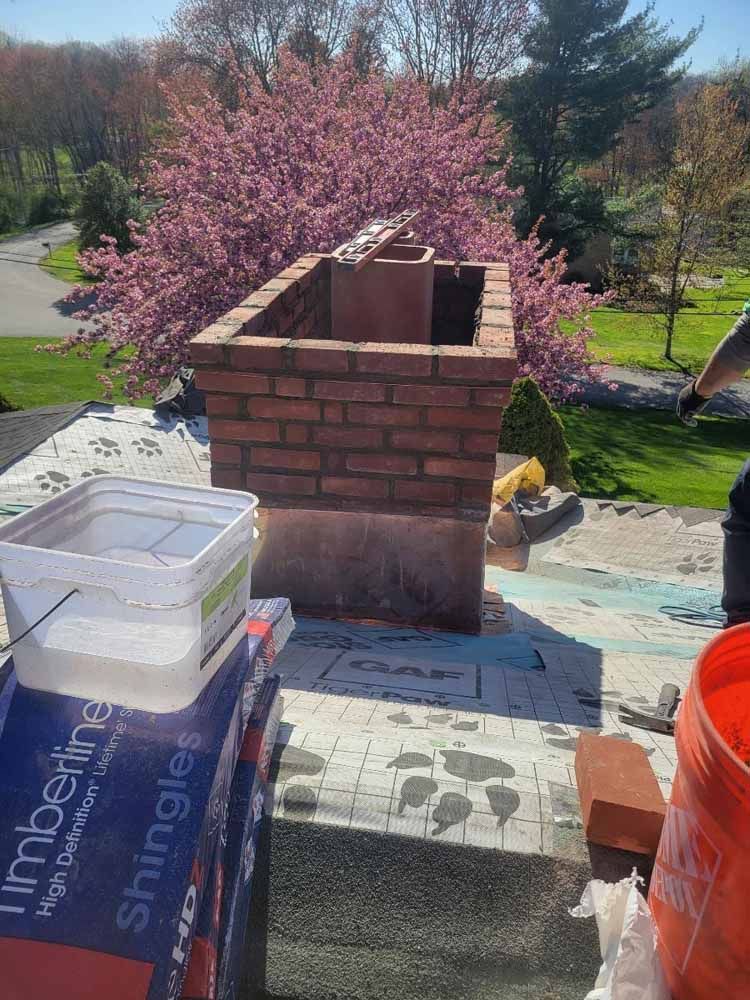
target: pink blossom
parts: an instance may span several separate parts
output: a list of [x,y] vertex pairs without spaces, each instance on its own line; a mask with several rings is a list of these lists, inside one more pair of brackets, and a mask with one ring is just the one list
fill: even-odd
[[[515,329],[521,372],[532,374],[551,397],[562,401],[578,391],[572,379],[590,374],[586,340],[593,334],[583,325],[574,335],[560,332],[560,319],[578,321],[597,301],[580,286],[560,284],[566,267],[563,254],[549,260],[534,231],[526,241],[517,239],[511,221],[511,206],[518,193],[507,186],[505,169],[489,172],[486,164],[504,161],[507,131],[499,127],[480,88],[466,92],[446,107],[431,106],[427,88],[412,78],[358,77],[345,57],[312,79],[307,67],[285,54],[270,96],[258,85],[250,86],[236,111],[229,111],[209,96],[197,107],[172,98],[169,135],[148,167],[148,191],[163,204],[143,231],[133,225],[135,249],[121,258],[112,239],[79,257],[86,270],[99,277],[96,306],[79,310],[77,317],[97,320],[95,327],[77,332],[60,349],[106,341],[112,349],[131,348],[101,380],[107,389],[116,376],[125,377],[125,391],[132,396],[151,393],[188,358],[190,338],[299,256],[309,251],[330,251],[374,217],[392,216],[406,208],[420,209],[418,237],[445,258],[508,261],[511,271]],[[90,288],[71,292],[71,301],[80,301]]]

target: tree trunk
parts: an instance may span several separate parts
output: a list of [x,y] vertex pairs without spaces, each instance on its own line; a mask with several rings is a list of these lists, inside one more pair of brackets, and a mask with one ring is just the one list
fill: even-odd
[[672,355],[672,346],[676,316],[678,312],[681,298],[680,289],[680,269],[683,257],[684,248],[683,233],[685,224],[681,224],[680,239],[671,265],[668,294],[666,304],[666,338],[664,358],[674,363]]
[[667,315],[666,320],[666,339],[664,356],[666,360],[674,362],[672,355],[672,347],[675,318],[675,314],[670,305],[670,310]]
[[49,172],[51,181],[58,196],[62,197],[62,193],[58,167],[56,157],[54,146],[50,145],[48,151]]

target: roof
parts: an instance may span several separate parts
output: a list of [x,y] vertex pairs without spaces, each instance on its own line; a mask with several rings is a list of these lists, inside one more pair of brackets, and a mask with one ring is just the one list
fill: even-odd
[[86,409],[92,401],[84,401],[20,411],[11,411],[0,415],[0,469],[14,461],[17,457],[32,450],[45,441]]
[[9,506],[16,504],[33,505],[83,479],[106,473],[203,485],[210,485],[210,463],[206,417],[187,418],[139,407],[88,402],[13,413],[0,417],[0,505]]
[[[716,511],[587,500],[533,544],[489,552],[485,576],[487,629],[480,636],[340,621],[302,620],[280,660],[286,704],[280,738],[280,768],[287,777],[302,776],[304,785],[276,783],[278,813],[351,828],[359,826],[455,844],[556,855],[570,850],[570,837],[560,843],[553,813],[557,793],[573,797],[575,741],[580,731],[593,728],[643,745],[663,790],[669,790],[676,765],[673,737],[632,727],[618,717],[618,702],[624,698],[641,707],[655,704],[665,680],[685,689],[694,657],[719,624],[713,611],[721,586],[721,528]],[[210,464],[206,418],[163,417],[143,408],[90,405],[0,472],[0,501],[35,503],[89,475],[108,472],[208,485]],[[414,805],[403,791],[415,788],[427,788],[422,805]],[[588,858],[583,837],[578,837],[582,858]],[[300,812],[301,794],[307,795],[304,818]],[[41,417],[31,415],[38,432]]]

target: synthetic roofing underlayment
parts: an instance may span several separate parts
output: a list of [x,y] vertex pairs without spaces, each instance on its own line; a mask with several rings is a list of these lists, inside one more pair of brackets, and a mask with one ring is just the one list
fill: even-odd
[[[713,633],[671,607],[708,611],[719,600],[721,544],[718,512],[584,501],[583,507],[532,547],[513,554],[517,571],[489,564],[486,573],[486,631],[478,637],[424,629],[301,618],[276,667],[283,676],[285,710],[276,752],[274,811],[288,818],[501,849],[581,857],[586,845],[561,815],[575,803],[574,747],[579,730],[592,729],[642,743],[666,795],[677,763],[673,738],[637,729],[618,721],[617,704],[626,699],[639,708],[655,705],[661,684],[670,681],[685,689],[695,654]],[[195,483],[209,482],[209,460],[205,419],[160,418],[149,410],[94,404],[28,452],[0,470],[0,505],[33,504],[88,475],[108,472]]]

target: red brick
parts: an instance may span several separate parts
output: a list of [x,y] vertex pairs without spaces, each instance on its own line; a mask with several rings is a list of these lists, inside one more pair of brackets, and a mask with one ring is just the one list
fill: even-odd
[[405,482],[396,482],[394,488],[394,495],[396,500],[451,504],[456,500],[456,489],[454,485],[447,483],[432,483],[407,481]]
[[213,395],[206,396],[206,412],[209,417],[216,416],[223,417],[238,417],[239,411],[240,397],[233,396]]
[[491,483],[488,481],[482,484],[476,483],[467,483],[462,485],[461,490],[462,501],[473,504],[480,504],[489,507],[491,500]]
[[510,292],[511,288],[509,279],[501,277],[494,273],[487,273],[484,283],[483,288],[485,294],[506,294]]
[[501,414],[498,408],[483,407],[462,409],[440,408],[434,407],[427,410],[427,424],[438,427],[485,430],[499,432]]
[[276,336],[286,336],[291,337],[293,333],[292,327],[294,323],[292,313],[288,311],[284,311],[273,318],[273,328]]
[[211,461],[220,464],[239,464],[241,460],[241,450],[239,446],[235,445],[227,444],[211,440],[210,445]]
[[353,454],[347,456],[347,470],[355,472],[362,472],[407,475],[414,475],[417,471],[417,461],[413,456],[390,454]]
[[191,360],[195,363],[201,363],[222,364],[224,360],[224,346],[231,338],[235,332],[220,324],[211,324],[190,341],[190,352]]
[[284,434],[286,443],[300,444],[308,442],[309,438],[309,432],[310,428],[304,424],[288,424],[285,428]]
[[296,370],[337,373],[347,372],[349,368],[349,357],[351,345],[346,342],[319,340],[310,339],[306,341],[294,340],[293,365]]
[[575,768],[585,832],[589,841],[602,845],[654,856],[658,846],[666,810],[662,794],[643,747],[636,743],[582,732],[578,739],[575,762]]
[[282,295],[281,291],[270,289],[263,286],[254,292],[240,304],[242,307],[266,310],[270,313],[280,310],[282,307]]
[[385,400],[386,386],[380,383],[350,382],[327,382],[315,381],[313,395],[317,398],[336,400],[364,402],[381,402]]
[[419,422],[420,411],[416,408],[359,405],[361,404],[350,404],[347,409],[348,418],[350,422],[386,426],[416,426]]
[[369,343],[363,343],[354,356],[357,370],[365,373],[376,374],[420,376],[429,376],[432,371],[434,349],[429,345],[396,345]]
[[245,420],[209,419],[208,424],[209,438],[224,439],[242,441],[275,442],[280,441],[279,425],[276,423]]
[[390,443],[393,448],[410,450],[447,452],[455,454],[459,449],[459,439],[457,434],[438,430],[420,430],[404,431],[398,430],[392,432],[390,436]]
[[284,399],[269,397],[253,397],[248,402],[248,412],[251,417],[264,418],[275,418],[285,420],[320,420],[320,403],[312,400]]
[[495,470],[495,461],[465,460],[453,458],[440,458],[430,457],[424,459],[424,469],[426,474],[445,477],[480,480],[492,480]]
[[224,349],[223,344],[202,342],[198,343],[192,341],[190,345],[190,360],[193,365],[209,363],[212,364],[222,364],[224,361]]
[[325,471],[330,475],[335,475],[346,474],[346,464],[344,454],[340,452],[326,452],[326,464]]
[[473,395],[473,403],[478,406],[499,407],[505,406],[509,403],[511,391],[511,387],[499,387],[497,388],[475,389]]
[[315,477],[260,473],[252,471],[247,474],[246,481],[248,489],[257,493],[268,493],[302,495],[312,496],[318,491]]
[[288,278],[277,275],[258,290],[264,292],[273,292],[280,293],[283,302],[288,305],[293,302],[299,297],[300,289],[298,284],[294,277]]
[[308,274],[308,271],[304,268],[299,267],[293,264],[278,273],[277,279],[293,279],[297,282]]
[[322,267],[326,261],[330,259],[328,254],[309,253],[300,257],[294,262],[294,266],[307,268],[312,270],[316,270]]
[[304,398],[306,394],[306,380],[302,378],[287,377],[275,378],[274,387],[274,391],[278,396]]
[[324,476],[321,480],[321,492],[344,496],[371,499],[387,499],[389,484],[387,480],[378,480],[363,478],[352,478]]
[[482,300],[482,304],[484,308],[507,308],[511,306],[511,295],[509,287],[508,290],[503,292],[495,292],[485,293]]
[[316,451],[301,451],[272,448],[253,447],[250,453],[250,463],[253,467],[257,466],[312,471],[320,470],[320,454]]
[[263,308],[255,306],[249,307],[240,305],[222,316],[216,321],[217,325],[222,325],[226,327],[232,327],[235,335],[257,335],[263,333],[266,324],[267,316]]
[[329,281],[326,281],[323,276],[324,268],[320,265],[323,263],[319,260],[313,263],[305,265],[301,265],[299,261],[294,263],[293,268],[297,269],[299,268],[304,272],[298,279],[301,289],[305,290],[313,284],[329,285]]
[[423,507],[422,514],[441,518],[462,519],[465,514],[465,506],[458,504],[448,506],[435,504]]
[[469,389],[457,386],[395,386],[393,394],[393,403],[406,404],[455,406],[466,406],[469,401]]
[[252,371],[257,369],[266,370],[284,370],[284,356],[283,351],[289,342],[285,339],[276,339],[268,337],[249,337],[243,336],[234,338],[230,343],[229,350],[231,367],[237,370]]
[[513,331],[513,319],[511,307],[490,307],[484,306],[481,315],[481,325],[484,326]]
[[480,327],[476,342],[477,346],[502,351],[515,349],[515,337],[513,329],[490,325],[483,323]]
[[316,444],[338,447],[351,447],[373,449],[383,448],[383,431],[375,429],[317,426],[313,428],[313,439]]
[[242,480],[242,476],[239,468],[223,468],[211,466],[211,482],[212,486],[226,489],[241,490],[243,487]]
[[[294,333],[295,339],[301,340],[308,339],[315,339],[312,337],[315,327],[314,314],[310,311],[306,311],[300,319],[295,323]],[[330,371],[328,370],[340,371],[339,366],[332,369],[321,361],[319,364],[315,364],[314,370]],[[305,360],[311,361],[311,355]]]
[[330,402],[323,405],[323,418],[325,423],[334,423],[339,424],[343,422],[344,416],[344,409],[342,404],[338,402]]
[[464,378],[476,381],[501,380],[514,378],[517,372],[517,361],[514,352],[510,350],[504,351],[479,347],[440,347],[438,370],[441,377],[450,378]]
[[471,454],[488,454],[495,455],[497,451],[498,435],[493,434],[470,433],[472,434],[465,434],[462,439],[462,451]]
[[296,263],[279,273],[278,278],[291,278],[295,280],[298,286],[300,294],[311,285],[312,281],[316,278],[315,272],[305,267],[301,267]]
[[222,371],[197,371],[196,376],[196,381],[199,388],[204,391],[233,392],[243,394],[266,394],[270,392],[270,382],[267,376],[251,374],[240,374],[226,370]]

